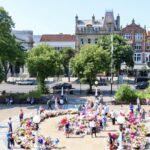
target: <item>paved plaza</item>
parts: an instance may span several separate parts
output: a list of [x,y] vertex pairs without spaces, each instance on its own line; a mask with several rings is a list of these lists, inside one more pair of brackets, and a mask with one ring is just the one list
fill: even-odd
[[[70,150],[78,150],[76,149],[85,150],[94,150],[92,149],[97,150],[101,149],[106,150],[108,149],[108,142],[107,144],[108,134],[109,132],[113,132],[118,131],[118,125],[112,126],[110,120],[108,120],[108,125],[106,129],[106,131],[101,131],[101,132],[96,135],[98,135],[97,138],[91,138],[91,136],[89,135],[81,135],[83,136],[77,135],[70,135],[70,138],[66,138],[63,131],[58,131],[57,127],[58,123],[63,116],[58,116],[60,117],[51,118],[46,120],[40,124],[39,134],[41,134],[45,136],[49,136],[53,138],[59,138],[60,142],[58,145],[58,149]],[[7,142],[6,141],[6,133],[8,129],[7,126],[7,122],[9,117],[12,117],[13,124],[14,126],[18,126],[20,124],[16,123],[19,122],[19,118],[18,114],[21,107],[26,115],[26,116],[33,115],[36,113],[36,109],[39,108],[39,105],[32,106],[28,105],[14,105],[10,106],[2,105],[0,107],[0,136],[1,140],[0,141],[1,145],[3,145],[3,150],[5,150]],[[110,105],[109,104],[110,110],[110,112],[113,108],[113,110],[118,111],[120,110],[120,106]],[[128,111],[129,109],[130,108],[126,105],[123,106],[123,107],[125,111]],[[148,111],[150,110],[149,106],[143,106],[147,112]],[[91,96],[90,99],[92,98]]]

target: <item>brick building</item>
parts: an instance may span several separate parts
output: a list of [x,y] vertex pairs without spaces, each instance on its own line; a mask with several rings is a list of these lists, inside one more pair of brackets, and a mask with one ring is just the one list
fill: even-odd
[[134,51],[134,55],[133,57],[135,65],[134,64],[134,69],[140,70],[145,67],[148,69],[150,69],[147,64],[149,61],[150,63],[150,32],[148,32],[146,31],[146,27],[141,27],[141,26],[136,24],[134,19],[133,19],[131,24],[126,26],[126,27],[122,29],[122,34],[124,37],[124,38],[128,40],[128,42],[132,47]]

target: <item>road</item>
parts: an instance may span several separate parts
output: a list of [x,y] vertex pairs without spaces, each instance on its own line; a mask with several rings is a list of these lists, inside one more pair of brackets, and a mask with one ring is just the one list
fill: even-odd
[[[6,92],[15,93],[15,92],[22,93],[26,93],[30,91],[35,90],[37,87],[37,85],[19,85],[11,84],[4,83],[0,84],[0,91],[1,91],[5,90]],[[73,90],[80,90],[80,88],[82,92],[88,89],[90,87],[86,84],[80,84],[82,85],[78,84],[72,84]],[[97,88],[101,91],[105,91],[109,92],[110,90],[110,85],[106,85],[108,86],[98,86]],[[118,87],[117,85],[113,85],[113,90],[116,91]],[[50,88],[55,84],[57,83],[51,83],[53,84],[48,84],[46,85]],[[93,89],[95,89],[95,86],[93,86]]]

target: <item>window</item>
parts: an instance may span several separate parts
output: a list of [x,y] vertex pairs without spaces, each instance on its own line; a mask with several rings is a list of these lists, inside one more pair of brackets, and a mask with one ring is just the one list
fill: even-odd
[[110,26],[108,29],[108,32],[112,32],[112,30]]
[[96,45],[98,40],[98,39],[96,37],[95,42]]
[[125,33],[124,36],[125,39],[130,40],[132,39],[132,35],[129,33]]
[[90,44],[91,43],[91,39],[88,39],[88,43]]
[[141,62],[141,54],[134,54],[134,61],[137,62]]
[[149,50],[150,50],[150,43],[146,43],[146,49]]
[[136,43],[134,48],[136,49],[134,50],[141,50],[142,48],[142,44],[140,43]]
[[142,40],[143,38],[143,34],[141,33],[136,33],[135,36],[135,40]]
[[84,39],[80,39],[80,43],[83,44],[84,44]]
[[100,29],[97,27],[94,28],[95,32],[99,32]]
[[150,62],[150,54],[147,53],[146,56],[146,62]]
[[81,28],[81,32],[84,32],[84,28]]

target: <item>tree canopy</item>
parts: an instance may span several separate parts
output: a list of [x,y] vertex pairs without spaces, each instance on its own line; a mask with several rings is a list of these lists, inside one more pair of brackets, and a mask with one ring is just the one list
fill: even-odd
[[104,71],[109,67],[110,61],[108,58],[109,57],[109,53],[108,52],[103,50],[102,47],[98,47],[95,45],[86,45],[82,47],[81,48],[80,50],[71,61],[71,66],[74,74],[78,77],[83,81],[87,82],[90,86],[90,90],[92,90],[92,86],[96,79],[97,74]]
[[[127,66],[132,67],[133,67],[134,64],[133,59],[133,51],[130,45],[127,44],[127,42],[122,36],[118,35],[114,35],[113,38],[113,48],[114,46],[113,53],[113,66],[117,72],[119,72],[121,68],[121,64],[125,62]],[[98,43],[98,47],[102,47],[102,49],[103,49],[110,53],[109,58],[110,60],[111,58],[111,40],[110,36],[104,36],[100,39],[99,39]]]
[[14,24],[11,18],[11,16],[9,16],[8,12],[5,11],[3,7],[0,7],[0,64],[2,72],[0,73],[4,74],[4,78],[6,81],[8,71],[10,67],[8,66],[13,65],[17,64],[15,63],[23,64],[24,60],[24,55],[22,46],[17,42],[15,38],[12,34],[12,27],[14,27]]
[[45,93],[46,92],[46,88],[44,82],[44,81],[47,77],[56,75],[59,71],[61,64],[59,56],[59,53],[56,52],[54,48],[49,46],[50,45],[42,44],[36,47],[32,48],[32,49],[28,54],[27,63],[28,69],[31,74],[35,74],[37,77],[40,87],[41,92]]

